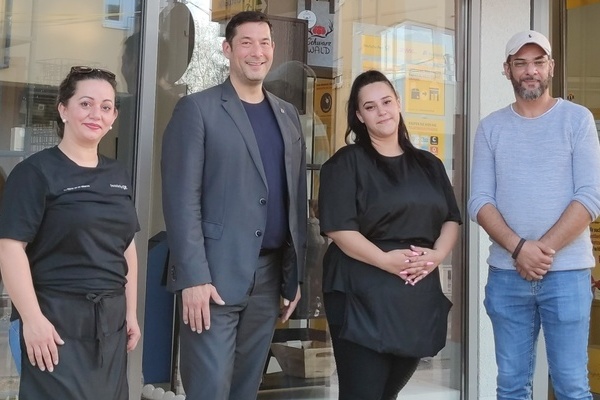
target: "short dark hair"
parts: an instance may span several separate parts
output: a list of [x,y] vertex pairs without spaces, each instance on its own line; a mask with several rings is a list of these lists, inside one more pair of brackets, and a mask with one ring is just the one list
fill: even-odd
[[266,23],[269,27],[272,36],[272,25],[269,20],[267,15],[261,12],[255,11],[244,11],[238,13],[234,15],[228,23],[225,30],[225,40],[231,45],[233,39],[237,32],[237,27],[245,23],[252,22],[261,23],[259,22]]
[[[62,104],[66,106],[68,102],[73,96],[77,88],[77,83],[84,80],[94,79],[107,81],[114,89],[116,98],[116,91],[117,84],[115,75],[111,72],[103,69],[90,67],[76,67],[74,66],[59,86],[57,98],[56,102],[56,106]],[[58,129],[57,134],[62,140],[64,133],[64,123],[59,115],[57,115],[57,119]],[[114,107],[118,107],[116,103]]]

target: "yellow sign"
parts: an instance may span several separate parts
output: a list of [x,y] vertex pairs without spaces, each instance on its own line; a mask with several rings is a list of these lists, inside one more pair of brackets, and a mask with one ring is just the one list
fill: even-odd
[[368,60],[363,60],[362,63],[362,69],[363,71],[374,70],[378,70],[384,72],[383,67],[380,61]]
[[380,35],[361,35],[361,65],[362,71],[372,70],[372,69],[381,71],[385,73],[385,69],[382,63],[382,55],[386,53],[382,43],[382,39]]
[[361,37],[362,43],[362,50],[361,52],[363,56],[374,56],[380,58],[383,53],[381,36],[368,35],[364,35]]
[[435,115],[443,116],[445,113],[445,99],[443,69],[431,68],[422,66],[410,65],[407,70],[407,74],[404,99],[405,105],[405,111],[411,113]]
[[579,7],[591,5],[600,2],[600,0],[567,0],[566,2],[566,6],[567,10]]
[[215,22],[227,20],[237,13],[243,11],[261,10],[261,7],[263,0],[212,0],[212,21]]
[[435,155],[443,161],[445,154],[444,150],[445,148],[444,120],[431,120],[419,118],[405,118],[405,123],[408,130],[411,142],[416,148],[426,150]]
[[328,141],[333,142],[335,118],[333,118],[333,111],[335,108],[335,99],[333,86],[334,82],[333,79],[317,78],[314,94],[314,111],[321,121],[325,128],[327,133]]
[[405,122],[409,133],[416,133],[428,135],[441,135],[445,134],[445,125],[444,120],[406,117]]

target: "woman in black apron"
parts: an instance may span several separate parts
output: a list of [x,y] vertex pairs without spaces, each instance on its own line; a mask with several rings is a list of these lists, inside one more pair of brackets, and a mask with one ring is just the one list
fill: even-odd
[[320,180],[319,206],[321,230],[333,241],[325,254],[323,264],[323,286],[325,311],[330,328],[339,381],[339,398],[345,400],[394,400],[416,370],[421,357],[434,355],[445,346],[448,314],[451,304],[441,290],[438,266],[448,255],[456,242],[461,218],[453,192],[442,162],[431,153],[417,149],[411,143],[400,112],[400,101],[390,81],[379,71],[368,71],[359,75],[353,83],[348,104],[348,129],[345,136],[355,135],[355,143],[342,148],[322,166]]
[[59,88],[57,103],[60,116],[58,120],[60,144],[34,154],[17,165],[8,177],[0,210],[0,266],[5,286],[14,305],[12,318],[20,320],[22,361],[19,398],[23,400],[55,399],[92,400],[128,400],[126,353],[135,347],[141,335],[136,316],[137,276],[137,259],[134,236],[139,227],[132,197],[131,181],[125,169],[113,160],[98,154],[98,145],[117,117],[115,75],[109,71],[87,67],[73,67]]

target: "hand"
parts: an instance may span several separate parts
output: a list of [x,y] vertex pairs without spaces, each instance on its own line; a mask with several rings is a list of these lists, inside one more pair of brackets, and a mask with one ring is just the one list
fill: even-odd
[[26,346],[27,354],[29,360],[33,366],[37,366],[42,371],[48,370],[50,372],[54,371],[54,366],[58,365],[59,359],[58,349],[57,345],[64,345],[63,341],[53,325],[47,318],[41,314],[32,320],[22,321],[23,335]]
[[541,280],[548,271],[550,269],[555,251],[540,241],[528,240],[524,242],[524,243],[515,261],[515,268],[522,278],[529,281],[536,280]]
[[211,284],[203,284],[196,286],[183,289],[182,294],[182,302],[183,308],[182,317],[184,324],[189,325],[193,332],[202,333],[202,330],[210,330],[210,308],[209,306],[211,298],[217,304],[221,305],[225,304],[218,293],[215,287]]
[[384,259],[381,264],[381,268],[386,271],[397,276],[399,276],[405,279],[405,276],[401,275],[402,271],[409,267],[409,258],[417,255],[418,254],[409,249],[396,249],[384,253]]
[[409,257],[409,267],[404,270],[403,274],[406,278],[406,282],[414,286],[417,283],[424,278],[440,264],[445,256],[439,251],[433,249],[411,245],[411,249],[416,255]]
[[134,315],[134,317],[126,319],[126,326],[128,339],[127,340],[127,352],[134,350],[138,342],[141,337],[141,332],[138,323],[137,319]]
[[290,300],[284,298],[283,301],[283,306],[281,309],[281,322],[284,323],[288,320],[295,309],[301,297],[301,290],[299,285],[297,291],[297,292],[294,300],[290,302]]

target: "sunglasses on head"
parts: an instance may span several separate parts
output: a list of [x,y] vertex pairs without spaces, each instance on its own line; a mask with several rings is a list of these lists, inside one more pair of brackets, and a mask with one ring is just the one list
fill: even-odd
[[87,66],[72,66],[69,75],[78,74],[88,74],[96,71],[106,75],[109,79],[116,79],[116,75],[112,72],[104,69],[99,68],[95,68]]

